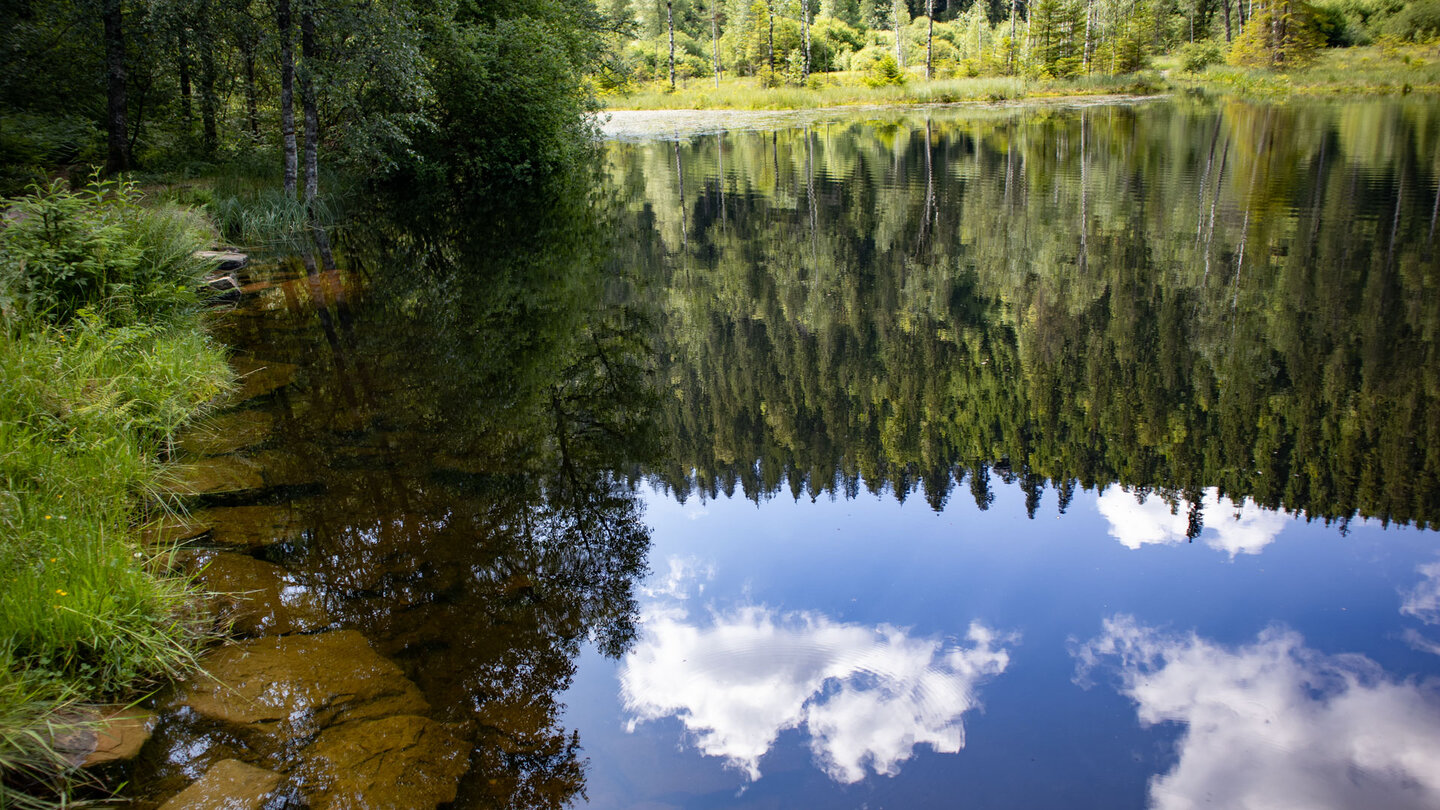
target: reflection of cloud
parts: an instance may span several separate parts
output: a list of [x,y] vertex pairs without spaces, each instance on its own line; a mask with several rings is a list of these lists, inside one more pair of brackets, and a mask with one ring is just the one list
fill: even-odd
[[1440,624],[1440,561],[1418,566],[1417,572],[1426,578],[1405,594],[1401,609],[1402,614],[1413,616],[1428,624]]
[[[1189,503],[1181,499],[1175,509],[1161,497],[1153,495],[1140,502],[1135,495],[1118,486],[1109,488],[1098,498],[1098,509],[1110,524],[1110,534],[1128,548],[1137,549],[1146,544],[1172,544],[1186,542]],[[1232,558],[1241,553],[1257,554],[1277,536],[1287,523],[1287,517],[1282,513],[1261,508],[1249,499],[1238,505],[1228,497],[1221,498],[1215,488],[1208,489],[1201,504],[1204,528],[1201,536],[1209,547],[1228,553]]]
[[693,584],[697,593],[704,593],[706,581],[713,579],[715,572],[713,564],[703,562],[695,557],[685,557],[673,556],[667,559],[668,570],[663,579],[652,578],[651,583],[640,589],[643,595],[654,598],[663,597],[682,600],[690,596],[690,589]]
[[702,628],[687,622],[684,611],[647,611],[644,637],[621,666],[621,689],[631,724],[675,716],[686,726],[702,754],[719,756],[754,779],[760,776],[758,764],[782,730],[805,726],[811,737],[811,749],[819,765],[835,780],[849,784],[861,780],[869,768],[882,775],[895,775],[917,744],[927,744],[940,753],[955,753],[965,745],[961,714],[977,705],[973,690],[981,679],[1004,671],[1009,653],[997,646],[1008,642],[977,623],[970,626],[968,648],[936,639],[910,638],[902,628],[839,623],[812,612],[781,614],[769,608],[752,606],[714,617],[712,625]]
[[1151,779],[1151,805],[1160,810],[1205,806],[1267,808],[1440,808],[1440,695],[1432,686],[1390,680],[1375,663],[1360,655],[1326,656],[1305,647],[1297,634],[1276,627],[1263,632],[1254,644],[1231,650],[1195,636],[1170,637],[1122,616],[1105,621],[1103,634],[1077,650],[1082,676],[1101,663],[1112,663],[1119,668],[1122,692],[1136,701],[1141,724],[1176,722],[1187,725],[1178,745],[1179,760],[1169,772]]

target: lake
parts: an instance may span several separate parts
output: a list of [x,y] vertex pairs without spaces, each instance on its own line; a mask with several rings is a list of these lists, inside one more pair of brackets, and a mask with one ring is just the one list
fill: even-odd
[[[618,115],[604,125],[595,184],[490,206],[384,204],[361,212],[328,252],[282,260],[223,321],[220,336],[249,358],[294,366],[294,379],[246,405],[273,418],[274,434],[241,455],[266,469],[264,490],[209,498],[215,520],[256,520],[270,528],[242,554],[283,569],[288,587],[324,605],[326,627],[358,630],[420,688],[434,716],[470,750],[456,807],[1279,807],[1428,808],[1440,802],[1440,243],[1440,103],[1408,99],[1263,105],[1182,96],[1158,100],[753,115]],[[233,733],[182,710],[167,714],[137,782],[159,797],[228,755],[280,768],[303,742],[257,754]],[[292,773],[295,795],[319,789]]]

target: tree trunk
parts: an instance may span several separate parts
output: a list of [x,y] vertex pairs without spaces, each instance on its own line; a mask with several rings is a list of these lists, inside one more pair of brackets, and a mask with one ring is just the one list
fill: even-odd
[[130,153],[127,138],[126,114],[127,110],[125,48],[121,0],[105,0],[102,12],[104,27],[107,75],[107,133],[108,137],[107,172],[112,173],[127,171],[130,167]]
[[802,73],[802,82],[808,82],[811,64],[810,60],[811,56],[809,21],[809,0],[801,0],[802,21],[802,34],[804,51]]
[[314,216],[312,207],[318,192],[318,115],[315,85],[315,69],[318,63],[318,59],[313,10],[307,0],[301,11],[302,59],[300,76],[304,123],[304,198],[308,211]]
[[925,78],[928,82],[932,77],[933,33],[933,24],[934,4],[934,0],[927,0],[927,37],[925,71]]
[[281,72],[281,122],[284,163],[284,191],[287,198],[294,199],[297,187],[298,166],[293,101],[293,88],[295,71],[290,0],[276,0],[276,14],[277,30],[280,38]]
[[900,14],[899,4],[902,0],[896,0],[892,4],[892,11],[893,25],[895,40],[895,52],[897,65],[903,70],[905,65],[901,33]]
[[712,0],[711,18],[712,26],[712,52],[714,63],[715,84],[718,91],[720,85],[720,81],[722,68],[718,44],[718,21],[719,15],[717,10],[713,7],[715,0]]
[[1007,56],[1008,70],[1011,75],[1015,73],[1017,68],[1016,61],[1017,52],[1016,39],[1016,23],[1018,12],[1018,0],[1012,0],[1011,6],[1009,48]]
[[256,66],[255,43],[247,37],[243,42],[243,50],[242,55],[245,71],[245,90],[248,121],[252,138],[258,138],[259,134],[258,109],[256,80]]
[[192,95],[192,87],[190,69],[188,34],[183,28],[177,35],[178,75],[180,89],[182,118],[188,131],[193,119]]
[[1222,0],[1224,15],[1226,42],[1231,44],[1232,38],[1232,27],[1230,5],[1231,7],[1231,0]]
[[209,29],[211,18],[210,2],[202,2],[199,7],[202,45],[200,52],[200,79],[203,150],[207,156],[213,155],[218,145],[218,128],[217,124],[218,100],[216,92],[217,73],[212,38]]
[[675,89],[676,80],[675,59],[675,49],[672,2],[667,0],[666,4],[667,14],[667,22],[669,38],[669,75],[670,87],[672,91]]
[[775,63],[774,44],[774,0],[767,0],[768,34],[767,44],[768,52],[768,63],[771,82],[774,82]]

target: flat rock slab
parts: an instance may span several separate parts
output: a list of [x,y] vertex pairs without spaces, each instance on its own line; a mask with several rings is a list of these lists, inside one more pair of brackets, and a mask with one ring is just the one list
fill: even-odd
[[417,687],[390,661],[376,653],[361,633],[344,630],[305,636],[269,637],[223,646],[206,655],[200,663],[205,672],[177,685],[172,701],[227,727],[264,755],[275,752],[340,721],[349,722],[397,715],[428,714],[428,706]]
[[231,359],[230,364],[240,381],[240,386],[230,398],[232,402],[241,402],[268,394],[293,382],[298,372],[298,366],[293,364],[262,360],[251,357],[238,356]]
[[205,524],[209,533],[208,542],[215,546],[238,550],[254,551],[276,543],[297,543],[302,541],[307,526],[291,507],[278,505],[251,505],[251,506],[217,507],[195,511],[191,520]]
[[194,254],[197,258],[217,262],[216,270],[223,272],[233,272],[244,268],[248,263],[248,254],[233,251],[198,251]]
[[273,434],[275,419],[269,412],[258,410],[241,410],[221,414],[206,419],[183,432],[177,443],[184,452],[197,456],[213,456],[224,455],[262,443]]
[[312,810],[365,810],[369,808],[388,808],[392,810],[426,810],[455,800],[459,781],[468,768],[469,746],[432,719],[411,715],[345,723],[325,731],[300,753],[300,763],[293,773]]
[[203,589],[215,595],[208,601],[217,618],[229,618],[234,633],[244,636],[284,635],[321,629],[330,624],[331,620],[318,594],[299,584],[282,567],[244,555],[218,551],[199,551],[186,556],[184,567]]
[[204,536],[212,530],[207,520],[196,514],[178,515],[170,514],[154,520],[141,528],[141,540],[149,546],[167,547],[179,543],[195,540]]
[[87,768],[135,758],[150,738],[158,719],[154,713],[138,707],[110,705],[85,710],[68,719],[83,725],[78,730],[58,737],[54,742],[55,749],[62,752],[72,764]]
[[240,457],[229,456],[204,459],[190,463],[173,465],[168,491],[183,496],[208,495],[235,495],[264,489],[266,484],[259,465]]
[[267,804],[282,779],[280,774],[232,759],[226,759],[215,764],[198,780],[161,806],[161,810],[259,810]]

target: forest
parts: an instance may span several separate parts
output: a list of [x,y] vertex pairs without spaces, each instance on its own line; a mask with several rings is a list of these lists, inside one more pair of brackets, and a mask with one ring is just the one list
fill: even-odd
[[1440,516],[1440,424],[1434,416],[1437,300],[1431,284],[1437,199],[1429,189],[1440,172],[1433,137],[1393,138],[1395,131],[1430,131],[1427,105],[1346,110],[1200,103],[1138,113],[1120,106],[1082,112],[1016,111],[958,117],[917,116],[889,127],[819,127],[610,148],[609,162],[627,254],[664,302],[657,343],[673,452],[657,478],[681,497],[853,496],[863,489],[900,498],[919,493],[938,511],[961,483],[982,509],[993,500],[991,474],[1024,490],[1032,518],[1047,487],[1063,512],[1076,490],[1120,485],[1195,504],[1206,487],[1314,519],[1346,522],[1357,516],[1431,527]]

